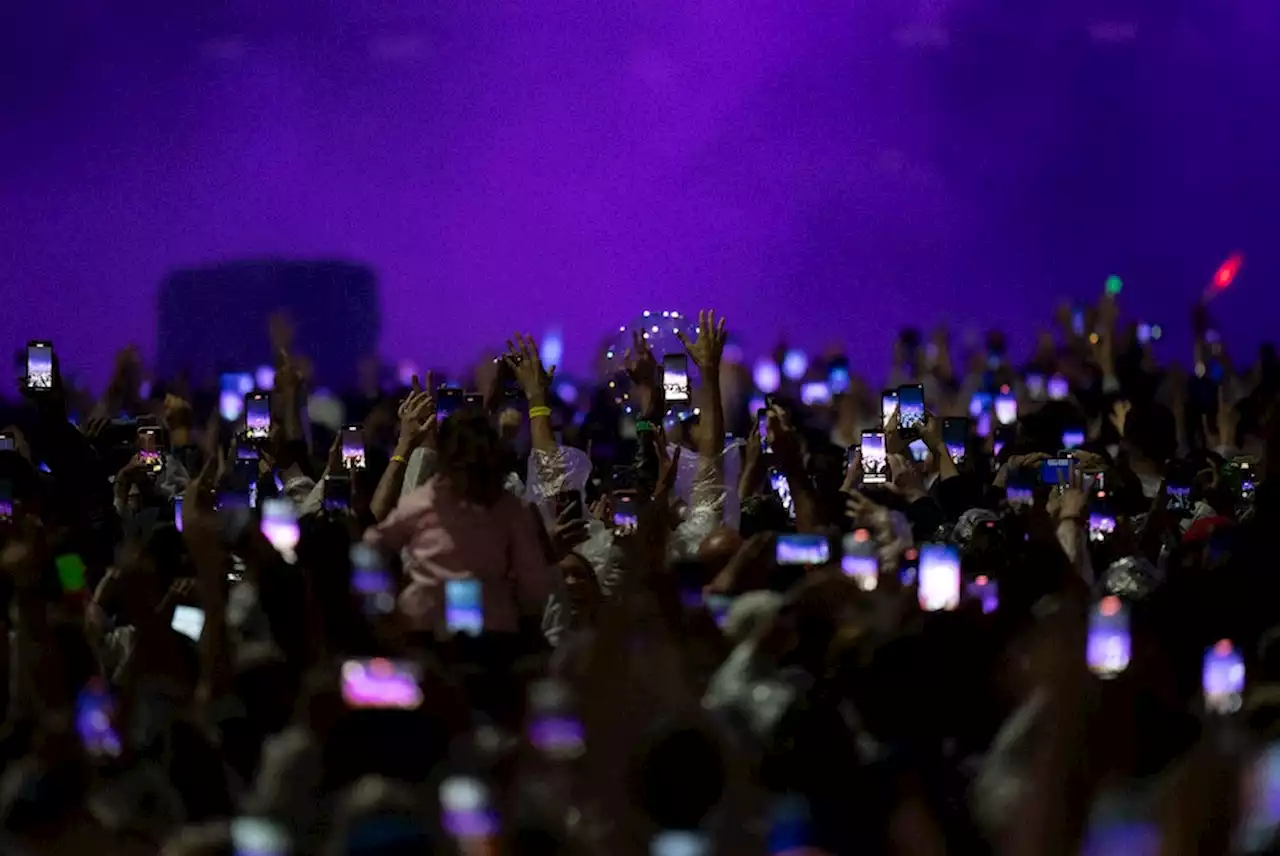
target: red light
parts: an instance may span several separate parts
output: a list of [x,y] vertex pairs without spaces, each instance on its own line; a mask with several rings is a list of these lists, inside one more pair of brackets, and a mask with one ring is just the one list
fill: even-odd
[[1222,290],[1231,285],[1243,264],[1243,256],[1239,253],[1233,253],[1219,267],[1213,276],[1212,287],[1217,290]]
[[976,577],[975,582],[978,586],[986,586],[988,583],[988,577],[984,575],[980,575]]
[[1228,640],[1224,639],[1217,642],[1214,647],[1215,654],[1220,657],[1229,655],[1233,649],[1232,643]]
[[1119,612],[1121,604],[1119,599],[1114,596],[1107,596],[1101,600],[1099,607],[1100,613],[1104,616],[1110,617],[1115,615]]
[[854,541],[861,543],[870,540],[870,531],[864,528],[859,528],[854,533]]

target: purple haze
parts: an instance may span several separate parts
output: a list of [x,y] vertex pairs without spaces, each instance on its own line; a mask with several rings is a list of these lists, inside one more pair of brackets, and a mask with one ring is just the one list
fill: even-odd
[[1276,307],[1266,286],[1280,273],[1275,135],[1280,123],[1280,11],[1255,0],[1207,16],[1190,4],[1124,3],[1117,21],[1093,15],[1117,4],[1083,3],[1042,16],[997,2],[790,3],[669,0],[541,3],[282,2],[84,4],[60,1],[17,5],[0,14],[0,344],[15,347],[34,335],[54,339],[67,367],[101,382],[116,347],[131,340],[152,352],[156,287],[170,268],[250,256],[339,257],[370,263],[380,273],[385,357],[459,366],[512,331],[564,327],[570,367],[585,367],[605,333],[644,307],[720,308],[751,353],[775,345],[779,335],[816,348],[843,341],[858,364],[882,371],[896,328],[949,322],[953,330],[1041,326],[1058,298],[1092,296],[1110,272],[1126,279],[1125,310],[1182,332],[1188,304],[1229,251],[1244,250],[1247,267],[1217,312],[1240,353],[1271,333]]

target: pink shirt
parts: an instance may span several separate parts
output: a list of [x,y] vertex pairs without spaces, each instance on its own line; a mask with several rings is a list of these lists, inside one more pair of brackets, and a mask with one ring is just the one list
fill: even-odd
[[386,551],[399,552],[405,556],[405,571],[411,580],[400,596],[399,606],[416,630],[444,629],[444,582],[451,579],[476,578],[481,584],[485,630],[501,632],[516,632],[520,615],[540,616],[552,589],[552,571],[547,565],[531,512],[520,499],[504,491],[497,503],[487,508],[466,501],[453,494],[446,478],[436,474],[422,486],[401,497],[399,504],[386,519],[366,532],[365,541]]

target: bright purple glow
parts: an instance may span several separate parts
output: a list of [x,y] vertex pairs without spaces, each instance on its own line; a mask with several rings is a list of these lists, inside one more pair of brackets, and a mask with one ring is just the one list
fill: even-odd
[[1099,39],[1087,9],[1052,4],[906,3],[780,4],[664,0],[628,5],[569,0],[561,4],[281,3],[91,4],[72,13],[58,1],[10,4],[0,40],[0,295],[0,343],[15,351],[31,338],[51,338],[70,372],[104,383],[115,349],[130,340],[153,352],[157,285],[171,268],[243,257],[344,258],[370,263],[380,275],[383,357],[460,370],[516,332],[566,331],[565,369],[583,373],[607,333],[648,305],[721,309],[751,359],[784,340],[816,353],[833,341],[848,347],[853,372],[884,376],[896,330],[909,323],[1014,327],[1009,353],[1022,357],[1059,298],[1092,299],[1107,272],[1125,271],[1124,311],[1164,327],[1170,353],[1186,351],[1186,309],[1226,254],[1241,249],[1250,262],[1213,308],[1239,355],[1273,332],[1262,284],[1280,280],[1280,255],[1270,249],[1280,182],[1272,149],[1280,111],[1270,89],[1280,70],[1274,15],[1266,3],[1234,4],[1207,33],[1180,17],[1185,4],[1145,4],[1131,40]]
[[777,364],[769,358],[763,357],[756,361],[753,371],[753,379],[756,387],[766,394],[775,392],[781,384],[781,373]]

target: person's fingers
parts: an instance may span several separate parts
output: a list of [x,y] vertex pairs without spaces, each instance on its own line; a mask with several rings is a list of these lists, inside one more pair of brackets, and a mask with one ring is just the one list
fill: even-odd
[[421,388],[418,374],[413,374],[411,381],[411,397],[421,392]]
[[725,335],[726,325],[725,319],[721,316],[716,325],[716,336],[717,340],[723,341]]
[[551,366],[550,369],[546,370],[546,377],[548,382],[553,380],[557,370],[557,366]]

